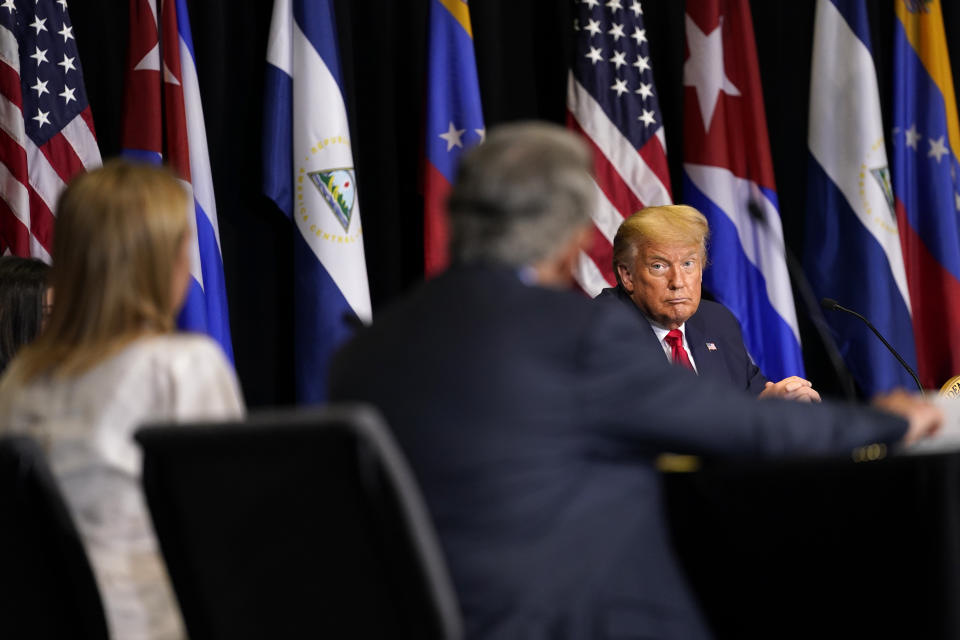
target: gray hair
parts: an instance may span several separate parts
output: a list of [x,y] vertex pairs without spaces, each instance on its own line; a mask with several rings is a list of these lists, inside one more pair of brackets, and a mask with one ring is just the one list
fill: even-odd
[[500,125],[490,133],[485,142],[463,156],[448,203],[451,228],[450,260],[455,263],[484,262],[516,267],[534,264],[548,257],[569,238],[588,223],[596,198],[591,176],[592,158],[589,149],[576,135],[557,125],[533,122]]

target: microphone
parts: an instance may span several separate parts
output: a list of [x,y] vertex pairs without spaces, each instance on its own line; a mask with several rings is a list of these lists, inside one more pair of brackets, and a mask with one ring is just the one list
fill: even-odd
[[821,305],[826,309],[830,311],[842,311],[858,318],[868,326],[871,330],[894,356],[905,370],[911,375],[922,395],[924,394],[924,390],[920,381],[916,373],[887,340],[883,336],[868,319],[859,313],[841,305],[837,301],[830,298],[825,298],[821,300]]
[[[789,274],[806,309],[807,313],[828,357],[832,369],[847,399],[853,403],[857,400],[856,388],[851,375],[844,362],[812,288],[797,258],[785,243],[774,242],[784,257]],[[749,214],[767,234],[775,237],[761,206],[753,197],[746,203]]]

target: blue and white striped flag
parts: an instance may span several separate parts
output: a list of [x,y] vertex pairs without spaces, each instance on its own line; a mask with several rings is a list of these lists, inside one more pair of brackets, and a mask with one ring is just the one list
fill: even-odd
[[123,152],[127,157],[158,164],[165,160],[194,195],[195,216],[191,217],[196,243],[191,246],[191,273],[193,278],[177,322],[181,329],[206,333],[219,342],[228,358],[233,358],[227,302],[220,246],[218,220],[188,12],[185,1],[162,2],[159,16],[156,0],[130,0],[130,29],[124,115]]
[[[886,153],[876,73],[872,53],[864,0],[817,0],[812,67],[808,141],[810,150],[804,267],[818,296],[831,298],[867,316],[911,365],[916,366],[910,303]],[[845,360],[864,392],[870,395],[899,386],[912,386],[912,379],[862,322],[845,314],[834,313],[827,316]]]
[[275,0],[268,48],[264,137],[264,192],[294,221],[295,315],[295,364],[298,402],[311,403],[325,400],[327,372],[332,352],[349,336],[357,320],[369,322],[372,314],[366,271],[361,220],[339,60],[333,5],[329,0]]

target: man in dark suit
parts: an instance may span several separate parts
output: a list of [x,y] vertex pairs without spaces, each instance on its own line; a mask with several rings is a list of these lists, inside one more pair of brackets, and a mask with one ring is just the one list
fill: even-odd
[[614,239],[613,264],[618,286],[602,290],[596,299],[601,301],[618,300],[634,311],[641,327],[640,332],[648,341],[664,350],[667,359],[698,374],[760,397],[778,397],[803,401],[820,401],[820,397],[809,381],[798,376],[790,376],[778,382],[769,382],[746,351],[739,323],[730,311],[721,304],[701,299],[702,273],[706,263],[706,240],[709,235],[708,221],[700,212],[686,205],[665,205],[645,208],[626,219],[620,226]]
[[704,638],[709,636],[672,553],[662,511],[659,477],[651,462],[662,450],[732,456],[840,453],[871,442],[911,441],[938,427],[939,411],[902,392],[879,401],[888,411],[840,406],[753,401],[670,365],[636,330],[636,318],[621,306],[596,304],[569,290],[571,268],[590,235],[589,209],[594,201],[590,153],[576,136],[551,124],[517,124],[494,129],[484,143],[464,156],[449,202],[453,267],[381,314],[337,355],[331,369],[331,399],[371,402],[382,410],[410,461],[424,493],[452,573],[470,639]]

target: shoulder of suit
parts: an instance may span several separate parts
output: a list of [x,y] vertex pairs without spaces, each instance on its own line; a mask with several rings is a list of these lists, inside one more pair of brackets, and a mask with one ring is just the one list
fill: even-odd
[[705,327],[709,327],[715,330],[725,328],[734,328],[739,332],[741,331],[739,322],[732,312],[726,307],[720,303],[708,300],[701,300],[700,304],[697,311],[691,319],[695,322]]

